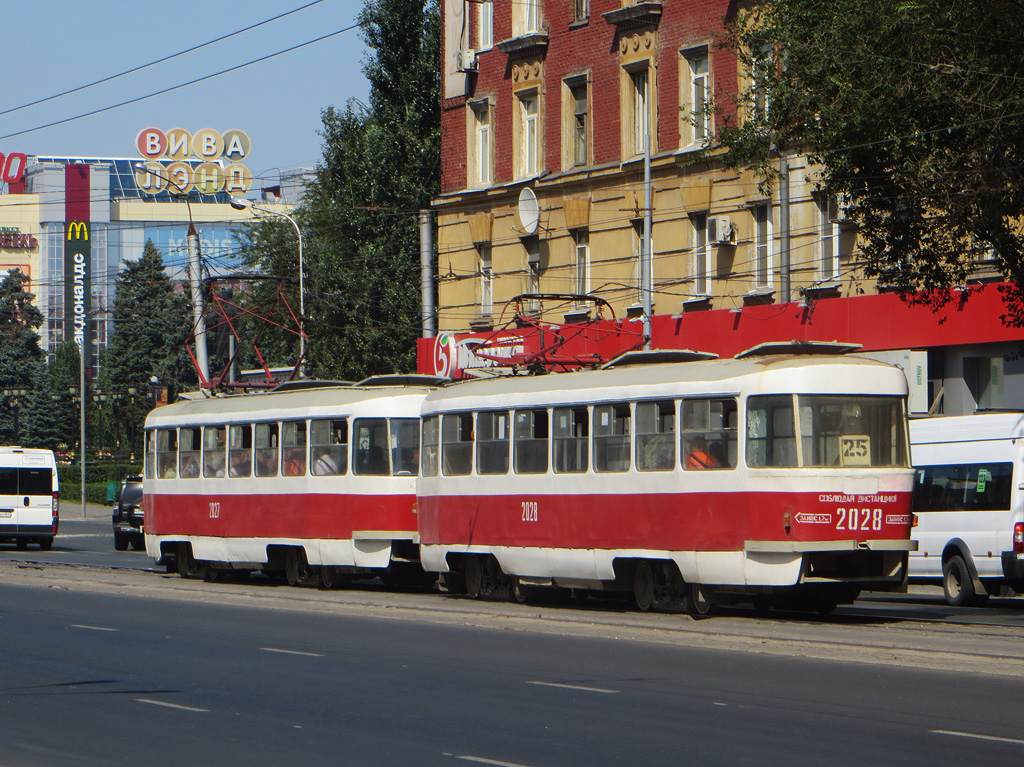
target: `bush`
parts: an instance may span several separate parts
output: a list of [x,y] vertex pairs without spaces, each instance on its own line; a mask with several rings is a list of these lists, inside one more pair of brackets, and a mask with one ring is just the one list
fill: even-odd
[[[142,474],[140,466],[122,462],[104,462],[86,463],[86,502],[91,504],[108,505],[108,484],[112,482],[118,485],[125,476]],[[61,502],[72,503],[81,503],[81,470],[79,465],[69,464],[59,464],[58,468]]]

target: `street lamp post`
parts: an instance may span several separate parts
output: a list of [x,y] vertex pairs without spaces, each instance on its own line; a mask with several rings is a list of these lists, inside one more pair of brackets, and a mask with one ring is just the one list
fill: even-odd
[[28,390],[23,388],[5,388],[0,393],[8,402],[14,414],[14,442],[20,445],[20,427],[19,420],[20,398],[28,394]]
[[299,318],[300,340],[300,371],[305,354],[305,337],[304,322],[305,318],[304,301],[304,274],[303,241],[301,230],[294,218],[282,212],[272,210],[256,205],[254,201],[246,198],[230,197],[230,203],[234,209],[241,210],[248,209],[265,213],[271,215],[275,215],[288,220],[296,231],[298,243],[299,287]]

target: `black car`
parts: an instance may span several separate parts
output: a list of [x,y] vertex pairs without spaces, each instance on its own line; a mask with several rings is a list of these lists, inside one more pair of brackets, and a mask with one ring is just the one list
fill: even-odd
[[134,476],[125,479],[118,488],[115,496],[112,516],[115,550],[124,551],[131,544],[134,549],[139,550],[145,548],[144,535],[143,486],[142,477]]

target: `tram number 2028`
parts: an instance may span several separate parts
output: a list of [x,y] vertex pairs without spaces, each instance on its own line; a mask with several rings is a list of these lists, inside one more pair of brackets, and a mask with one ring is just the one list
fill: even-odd
[[521,502],[522,512],[522,521],[527,522],[538,522],[538,502],[523,501]]
[[837,509],[838,518],[836,530],[864,531],[871,530],[878,531],[882,529],[882,509],[858,509],[854,508],[846,509],[841,507]]

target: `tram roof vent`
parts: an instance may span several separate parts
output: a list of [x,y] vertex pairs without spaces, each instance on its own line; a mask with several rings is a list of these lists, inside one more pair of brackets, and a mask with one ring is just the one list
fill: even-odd
[[844,354],[856,351],[862,348],[861,344],[832,341],[805,341],[792,340],[788,341],[782,341],[764,342],[735,355],[737,359],[760,356],[778,355]]
[[354,385],[360,387],[392,387],[404,386],[437,387],[450,383],[450,378],[436,376],[415,374],[389,374],[368,377]]
[[271,391],[276,392],[283,392],[309,389],[322,388],[349,387],[355,385],[350,381],[307,379],[303,378],[283,382],[274,387]]
[[653,364],[676,363],[711,360],[719,357],[715,353],[681,349],[679,350],[655,350],[645,351],[641,350],[626,352],[603,365],[600,369],[646,364]]

